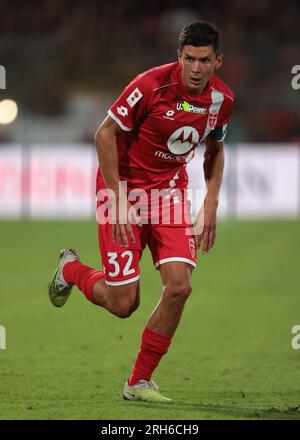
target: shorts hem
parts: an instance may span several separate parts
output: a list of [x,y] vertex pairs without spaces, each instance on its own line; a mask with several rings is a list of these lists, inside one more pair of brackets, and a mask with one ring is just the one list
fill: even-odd
[[131,283],[140,279],[140,275],[137,276],[126,280],[120,281],[109,281],[105,280],[105,283],[110,286],[114,286],[125,285]]
[[168,258],[162,259],[154,263],[155,268],[159,268],[160,265],[165,263],[174,261],[185,262],[191,265],[192,265],[195,269],[196,265],[195,261],[192,260],[187,258],[179,257],[172,257]]

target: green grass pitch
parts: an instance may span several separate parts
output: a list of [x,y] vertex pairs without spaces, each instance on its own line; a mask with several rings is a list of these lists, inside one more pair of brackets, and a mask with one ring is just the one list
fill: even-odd
[[49,302],[46,290],[48,279],[56,264],[58,251],[65,246],[74,246],[80,253],[84,263],[100,268],[100,263],[95,222],[15,222],[2,221],[0,225],[1,269],[0,324],[6,327],[7,349],[0,351],[0,419],[257,419],[300,419],[300,352],[291,348],[291,328],[300,322],[299,271],[300,221],[220,222],[215,247],[210,254],[199,258],[198,266],[193,275],[193,292],[187,303],[181,322],[169,352],[152,378],[160,385],[161,392],[175,401],[171,404],[152,404],[122,401],[123,384],[129,374],[139,346],[140,334],[148,317],[160,296],[161,288],[159,273],[153,269],[149,253],[145,252],[142,262],[141,303],[139,310],[127,320],[118,319],[104,310],[89,303],[76,288],[65,307],[56,310]]

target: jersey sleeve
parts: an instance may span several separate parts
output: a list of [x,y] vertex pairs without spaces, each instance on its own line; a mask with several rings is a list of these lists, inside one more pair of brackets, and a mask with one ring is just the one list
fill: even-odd
[[149,92],[150,88],[149,81],[146,74],[140,74],[125,88],[121,94],[108,111],[109,116],[117,122],[121,129],[128,132],[139,126],[148,111],[150,107],[150,94]]
[[216,127],[209,133],[209,137],[215,140],[220,142],[224,140],[226,136],[227,132],[228,123],[232,115],[233,109],[233,99],[229,98],[227,98],[224,102],[221,109]]

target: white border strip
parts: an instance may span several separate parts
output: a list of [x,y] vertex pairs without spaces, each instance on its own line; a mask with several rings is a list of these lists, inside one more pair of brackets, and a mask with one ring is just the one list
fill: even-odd
[[210,114],[216,115],[217,119],[222,105],[224,101],[224,93],[220,92],[215,89],[211,88],[211,104],[209,108],[209,114],[208,114],[206,128],[202,137],[199,142],[199,143],[203,142],[208,135],[215,127],[211,129],[209,115]]
[[196,263],[192,260],[186,258],[180,257],[170,257],[172,258],[167,258],[157,261],[159,262],[154,263],[155,267],[157,268],[162,264],[173,261],[185,262],[192,265],[194,267],[196,267]]
[[138,276],[122,281],[116,282],[118,281],[114,282],[104,280],[106,281],[104,282],[108,285],[112,286],[125,285],[133,282],[139,280],[140,276],[139,274]]
[[227,97],[232,101],[233,101],[233,98],[229,95],[216,89],[212,87],[211,88],[211,89],[216,91],[222,94]]
[[132,131],[132,128],[129,128],[122,124],[122,123],[117,116],[115,116],[111,110],[108,110],[108,114],[120,127],[121,128],[125,131]]

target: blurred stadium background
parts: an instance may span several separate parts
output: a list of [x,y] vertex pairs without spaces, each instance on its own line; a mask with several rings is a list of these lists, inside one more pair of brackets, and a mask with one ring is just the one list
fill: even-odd
[[[291,87],[292,67],[299,64],[299,41],[298,24],[300,17],[299,1],[289,0],[284,3],[274,0],[255,1],[248,4],[241,0],[217,1],[155,1],[138,2],[133,0],[109,2],[45,1],[40,2],[28,1],[25,6],[18,2],[2,1],[2,11],[0,19],[1,37],[0,45],[1,63],[6,69],[6,89],[1,91],[3,121],[10,121],[14,116],[14,107],[10,110],[3,105],[5,98],[15,101],[19,112],[11,123],[0,123],[0,164],[1,174],[0,197],[0,217],[93,216],[94,208],[93,191],[96,160],[93,145],[94,133],[106,114],[107,110],[123,88],[134,76],[150,67],[175,61],[178,34],[185,22],[200,18],[215,22],[222,29],[225,60],[219,75],[234,89],[236,97],[235,111],[227,137],[228,153],[220,214],[230,216],[298,216],[300,211],[299,178],[300,109],[299,92]],[[191,168],[198,169],[201,158]],[[191,178],[193,182],[195,172],[191,170]]]
[[[0,219],[1,268],[0,324],[7,329],[7,350],[0,350],[1,399],[0,418],[299,418],[300,390],[298,377],[299,353],[290,349],[291,327],[300,323],[298,270],[300,235],[300,91],[292,88],[292,67],[300,64],[300,6],[298,0],[208,1],[190,0],[112,1],[47,0],[22,2],[2,0],[0,19],[0,64],[6,71],[6,88],[0,89]],[[139,333],[160,292],[160,282],[146,254],[143,264],[143,288],[141,309],[128,321],[120,321],[87,305],[78,293],[62,313],[52,309],[47,302],[45,286],[54,264],[56,252],[67,244],[78,247],[87,263],[99,267],[94,208],[94,184],[97,161],[93,143],[94,133],[112,103],[126,84],[140,72],[154,66],[175,61],[178,33],[185,23],[199,18],[216,23],[223,33],[224,63],[218,75],[234,89],[236,99],[235,110],[226,141],[226,166],[219,213],[221,218],[216,247],[207,259],[200,258],[199,270],[194,277],[194,295],[183,319],[174,348],[157,374],[165,391],[180,400],[178,406],[160,410],[138,406],[124,407],[119,395],[139,344]],[[190,167],[191,184],[198,187],[202,153],[201,147]],[[187,373],[181,364],[183,359],[189,359],[191,370]],[[112,402],[102,399],[112,392]],[[15,104],[6,105],[5,100],[13,100]],[[85,374],[91,364],[90,376]]]

